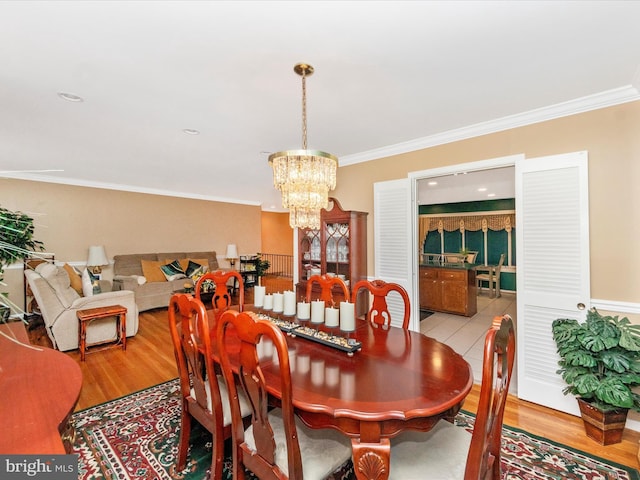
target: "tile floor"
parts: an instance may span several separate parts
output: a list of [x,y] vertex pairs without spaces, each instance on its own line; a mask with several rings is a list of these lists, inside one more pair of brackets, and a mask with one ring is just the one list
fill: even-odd
[[[464,357],[472,365],[475,383],[479,383],[481,379],[484,338],[487,330],[491,324],[494,317],[498,315],[509,314],[516,324],[516,294],[502,292],[501,297],[490,299],[486,291],[478,295],[477,299],[478,305],[478,313],[472,317],[467,317],[437,312],[421,321],[420,329],[422,333],[438,340],[450,346]],[[510,387],[511,394],[517,393],[517,381],[516,368],[515,366]]]

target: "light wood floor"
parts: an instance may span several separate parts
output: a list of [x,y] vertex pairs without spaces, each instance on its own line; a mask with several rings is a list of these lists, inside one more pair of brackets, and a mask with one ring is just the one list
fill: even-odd
[[[128,339],[126,353],[118,348],[89,353],[85,362],[80,362],[78,351],[69,352],[68,355],[80,364],[84,378],[83,386],[77,408],[79,410],[114,399],[174,378],[177,374],[171,341],[168,330],[166,309],[158,309],[140,313],[140,329],[137,335]],[[549,439],[630,467],[638,468],[637,456],[640,434],[626,429],[622,443],[604,447],[585,437],[581,419],[511,397],[507,404],[504,422],[509,425]],[[479,391],[476,385],[468,397],[463,408],[472,412],[476,411]]]

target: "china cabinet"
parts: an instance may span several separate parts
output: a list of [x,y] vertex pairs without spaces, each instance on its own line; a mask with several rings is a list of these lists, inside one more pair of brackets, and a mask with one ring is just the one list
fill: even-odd
[[[367,212],[345,211],[336,199],[330,198],[328,209],[321,211],[320,229],[298,229],[298,264],[299,280],[296,286],[298,299],[305,298],[308,277],[317,274],[336,275],[346,281],[349,290],[355,282],[367,278]],[[360,294],[357,301],[356,311],[358,315],[365,314],[367,307],[367,297]],[[334,297],[338,303],[344,297],[337,287],[334,292]]]

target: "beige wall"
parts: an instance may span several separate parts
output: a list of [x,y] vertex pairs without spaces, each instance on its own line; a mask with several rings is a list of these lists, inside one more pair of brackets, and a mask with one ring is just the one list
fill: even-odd
[[[332,193],[346,210],[368,211],[368,273],[374,277],[373,183],[406,177],[409,172],[523,153],[528,158],[585,150],[589,152],[591,275],[592,299],[639,303],[640,258],[635,252],[640,236],[640,101],[616,106],[396,156],[340,168],[338,172],[338,186]],[[41,183],[0,179],[0,205],[10,209],[41,214],[36,217],[36,235],[60,260],[85,261],[88,245],[104,244],[109,257],[119,253],[154,251],[214,249],[222,256],[227,243],[236,243],[240,252],[266,251],[273,246],[261,245],[260,228],[262,216],[258,207]],[[16,281],[8,271],[5,280],[14,284],[10,291],[16,291]],[[19,297],[11,297],[21,302],[21,285]],[[223,259],[220,266],[227,266]]]
[[289,225],[289,213],[262,212],[262,248],[261,252],[276,254],[289,255],[293,255],[293,230]]
[[601,300],[640,303],[640,256],[634,253],[640,239],[640,101],[616,106],[471,139],[386,158],[377,161],[341,167],[338,172],[337,187],[333,194],[347,210],[368,211],[368,274],[374,277],[373,212],[373,182],[404,178],[411,172],[523,153],[528,158],[586,150],[589,154],[589,188],[591,264],[591,288],[592,298]]
[[[227,243],[236,243],[240,252],[261,252],[261,207],[100,189],[7,179],[0,179],[0,205],[11,210],[18,210],[29,214],[35,218],[35,238],[43,242],[47,251],[55,253],[57,260],[67,262],[86,262],[89,245],[104,245],[109,259],[118,254],[153,252],[213,250],[217,252],[220,267],[229,267],[224,257]],[[11,269],[4,274],[11,300],[22,305],[22,270]]]

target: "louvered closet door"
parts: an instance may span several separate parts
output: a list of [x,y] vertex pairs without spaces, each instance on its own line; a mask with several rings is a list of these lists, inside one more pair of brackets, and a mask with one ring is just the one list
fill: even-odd
[[517,390],[520,398],[566,412],[578,414],[577,402],[573,396],[564,396],[561,391],[566,385],[556,372],[558,358],[551,332],[551,324],[555,318],[572,318],[583,320],[590,305],[588,183],[588,159],[586,151],[569,154],[529,159],[516,162],[517,286]]
[[[376,278],[402,285],[407,291],[410,299],[414,298],[412,291],[412,257],[411,253],[412,243],[412,226],[410,220],[410,186],[408,178],[384,182],[374,183],[374,265]],[[401,326],[403,317],[404,305],[400,296],[396,294],[392,294],[387,298],[393,326]],[[410,321],[410,328],[417,331],[419,327],[419,313],[413,305]]]

